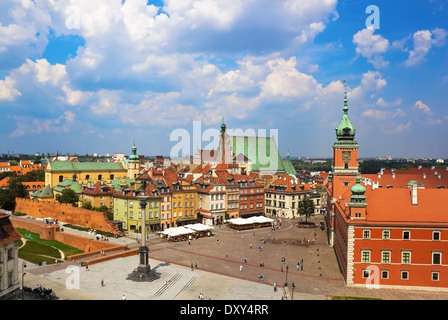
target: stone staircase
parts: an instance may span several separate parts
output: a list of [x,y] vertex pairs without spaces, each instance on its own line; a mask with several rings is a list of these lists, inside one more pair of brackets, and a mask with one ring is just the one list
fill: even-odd
[[178,269],[173,276],[154,293],[154,299],[159,300],[173,300],[178,294],[186,289],[190,286],[195,283],[195,281],[200,277],[192,271]]

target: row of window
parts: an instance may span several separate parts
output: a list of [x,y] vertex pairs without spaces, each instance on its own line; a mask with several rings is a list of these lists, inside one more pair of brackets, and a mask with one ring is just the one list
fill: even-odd
[[[381,253],[381,263],[384,264],[389,264],[391,263],[391,259],[392,251],[390,250],[382,250]],[[401,264],[411,264],[411,251],[403,250],[401,250]],[[369,249],[364,249],[362,250],[361,251],[361,262],[364,263],[371,263],[371,250]],[[434,265],[441,265],[442,263],[442,252],[437,252],[433,251],[432,253],[432,257],[431,264]]]
[[[250,189],[250,193],[262,193],[263,191],[263,189]],[[247,194],[247,189],[240,189],[240,194]]]
[[[402,230],[402,240],[410,240],[411,238],[411,230]],[[441,231],[435,229],[432,233],[432,240],[441,240]],[[386,240],[390,239],[390,230],[386,229],[387,230],[382,230],[382,240]],[[371,239],[371,230],[369,229],[364,229],[363,232],[363,239]]]
[[[401,270],[400,273],[401,280],[409,280],[410,276],[410,271],[408,270]],[[431,271],[430,275],[432,281],[439,281],[440,279],[440,272],[438,271]],[[380,275],[381,279],[389,279],[390,271],[391,270],[383,269],[380,271]],[[363,278],[366,279],[370,279],[371,273],[372,273],[370,269],[367,269],[363,270]]]
[[[158,219],[159,215],[159,211],[149,211],[145,213],[149,214],[148,215],[149,219]],[[129,218],[132,219],[134,218],[134,213],[133,211],[129,211]],[[120,216],[119,215],[119,211],[117,208],[115,212],[116,217]],[[141,219],[141,211],[139,211],[138,214],[138,219]],[[124,218],[125,217],[127,217],[127,213],[125,210],[123,213]]]
[[[184,213],[185,217],[191,216],[189,217],[194,216],[194,214],[193,210],[185,210],[185,212],[179,211],[174,211],[173,213],[173,217],[177,217],[181,218],[183,215]],[[171,213],[162,213],[161,216],[161,220],[170,219],[171,219]]]
[[[256,208],[262,208],[263,206],[263,204],[261,203],[256,203]],[[240,205],[240,209],[247,209],[247,205],[245,203],[244,205]],[[253,204],[250,204],[250,209],[253,209],[254,208]]]
[[[186,193],[185,196],[185,198],[194,198],[194,193],[189,193],[191,194]],[[173,196],[172,194],[173,198],[177,198],[178,195],[178,198],[182,198],[182,194],[173,194]]]

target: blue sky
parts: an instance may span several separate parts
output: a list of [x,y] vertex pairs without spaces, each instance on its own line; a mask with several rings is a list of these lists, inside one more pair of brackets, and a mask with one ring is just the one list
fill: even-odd
[[[335,129],[342,117],[344,87],[343,80],[347,81],[349,115],[356,128],[356,139],[360,145],[360,157],[380,156],[448,158],[446,139],[448,132],[448,2],[443,0],[390,1],[320,0],[233,0],[169,0],[163,1],[125,0],[34,0],[2,0],[0,4],[0,108],[2,119],[0,130],[0,153],[20,153],[51,152],[88,154],[129,153],[135,140],[140,155],[168,155],[178,141],[170,141],[171,134],[180,129],[190,132],[189,141],[193,146],[193,121],[200,121],[202,130],[219,129],[223,117],[229,129],[278,130],[277,140],[282,155],[321,157],[330,157],[335,139]],[[210,143],[202,136],[202,148]],[[371,4],[376,10],[365,10]]]

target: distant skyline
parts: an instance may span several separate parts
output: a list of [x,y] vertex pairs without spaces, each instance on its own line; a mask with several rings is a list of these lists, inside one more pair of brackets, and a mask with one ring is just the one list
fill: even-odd
[[[170,134],[182,128],[192,133],[193,121],[200,121],[203,131],[211,128],[219,130],[223,119],[230,129],[278,130],[278,148],[282,156],[331,157],[336,128],[342,117],[344,79],[347,83],[349,116],[355,126],[360,158],[390,156],[396,158],[417,157],[448,158],[448,3],[442,0],[390,1],[317,0],[239,1],[213,0],[152,1],[140,0],[56,0],[1,0],[0,5],[0,108],[2,119],[0,130],[0,153],[37,153],[104,154],[123,153],[129,156],[134,140],[140,155],[168,155],[177,141],[170,141]],[[209,141],[202,141],[203,148]]]

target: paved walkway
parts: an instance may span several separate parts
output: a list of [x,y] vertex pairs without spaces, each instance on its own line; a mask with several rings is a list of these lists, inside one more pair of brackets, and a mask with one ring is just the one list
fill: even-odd
[[[55,265],[40,267],[30,265],[26,268],[25,285],[33,286],[39,283],[45,287],[51,287],[61,300],[116,300],[125,295],[127,299],[150,300],[197,300],[199,293],[203,293],[205,300],[280,300],[286,293],[288,299],[301,300],[322,300],[337,296],[371,297],[385,299],[447,299],[446,293],[438,293],[419,291],[355,288],[347,288],[339,270],[333,249],[327,245],[324,230],[296,228],[292,220],[283,220],[281,229],[273,231],[269,228],[241,231],[215,227],[213,236],[201,238],[192,241],[168,242],[151,234],[147,243],[150,251],[149,256],[151,269],[159,274],[159,279],[149,282],[142,282],[127,280],[128,275],[138,266],[138,256],[116,259],[91,265],[88,270],[71,261]],[[130,248],[139,246],[134,236],[109,240],[113,242],[127,244]],[[65,232],[70,232],[93,238],[93,235],[65,227]],[[298,259],[303,260],[303,270],[295,268]],[[300,244],[303,239],[310,240],[309,245]],[[198,264],[198,269],[191,270],[191,264]],[[291,291],[291,283],[295,283],[295,291]],[[262,273],[264,280],[258,280]],[[274,283],[278,289],[274,292]],[[289,285],[284,289],[284,282]],[[103,278],[104,286],[100,285]],[[260,267],[260,261],[265,265]]]

